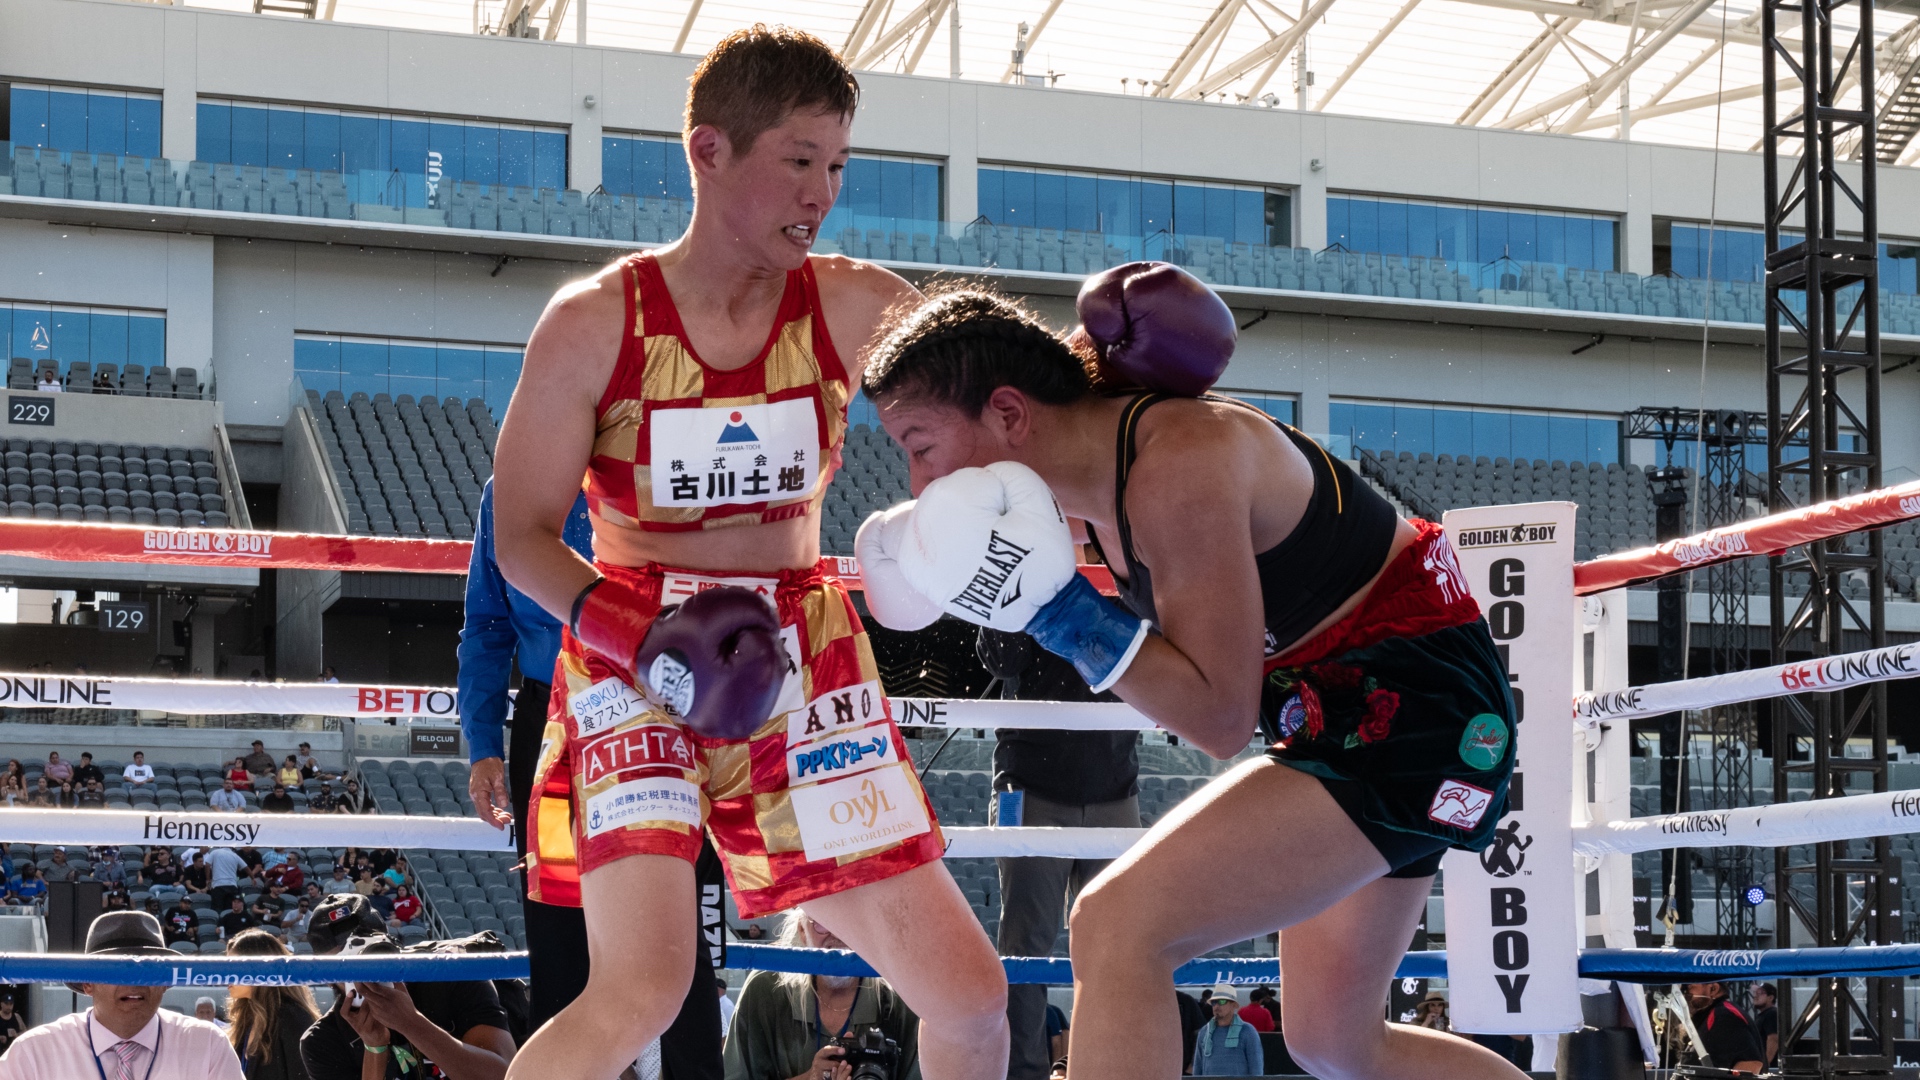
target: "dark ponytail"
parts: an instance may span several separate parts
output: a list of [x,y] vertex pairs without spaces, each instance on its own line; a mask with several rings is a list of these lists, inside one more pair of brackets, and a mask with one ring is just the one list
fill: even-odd
[[1093,392],[1083,358],[1024,309],[1003,298],[975,289],[955,289],[932,297],[900,316],[868,359],[863,385],[870,399],[903,396],[951,405],[974,417],[982,413],[993,390],[1008,385],[1039,401],[1051,405],[1067,405]]

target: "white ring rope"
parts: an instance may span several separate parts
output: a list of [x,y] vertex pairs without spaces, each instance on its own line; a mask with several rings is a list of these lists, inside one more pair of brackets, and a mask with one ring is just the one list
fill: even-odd
[[1902,644],[1887,647],[1693,679],[1577,695],[1574,702],[1575,720],[1585,728],[1609,720],[1625,720],[1810,692],[1827,692],[1851,686],[1920,676],[1920,644]]
[[1591,857],[1666,849],[1742,846],[1776,847],[1920,832],[1920,790],[1877,793],[1731,809],[1698,811],[1574,825],[1574,851]]

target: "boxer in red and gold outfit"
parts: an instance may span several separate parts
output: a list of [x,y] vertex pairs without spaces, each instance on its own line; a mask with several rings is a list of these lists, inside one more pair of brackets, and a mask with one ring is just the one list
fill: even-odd
[[[1006,1069],[1005,977],[992,947],[941,861],[943,839],[887,708],[867,641],[842,583],[819,567],[820,506],[844,441],[846,406],[882,317],[919,297],[905,281],[869,263],[808,253],[840,186],[859,87],[831,49],[803,32],[755,27],[720,41],[691,78],[684,137],[698,199],[691,227],[674,245],[623,259],[553,298],[536,329],[500,438],[495,479],[497,561],[510,582],[567,623],[531,808],[529,894],[538,900],[584,907],[592,966],[585,992],[527,1042],[509,1077],[615,1077],[674,1017],[690,974],[695,943],[693,859],[704,827],[720,851],[741,912],[750,917],[799,904],[878,969],[922,1019],[921,1070],[930,1080],[1001,1077]],[[560,534],[584,474],[595,536],[592,564],[571,553]]]

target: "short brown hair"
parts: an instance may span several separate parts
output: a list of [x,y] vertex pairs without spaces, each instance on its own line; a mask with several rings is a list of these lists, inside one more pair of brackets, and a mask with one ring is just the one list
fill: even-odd
[[821,39],[800,29],[757,24],[725,36],[705,55],[691,77],[684,118],[684,136],[703,123],[724,132],[737,153],[747,154],[759,135],[783,122],[796,109],[815,109],[850,116],[858,105],[859,83],[837,53]]

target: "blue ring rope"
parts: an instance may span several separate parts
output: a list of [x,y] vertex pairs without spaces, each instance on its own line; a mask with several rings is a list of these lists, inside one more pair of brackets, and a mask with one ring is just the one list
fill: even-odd
[[[123,956],[22,953],[0,953],[0,983],[98,983],[118,985],[220,986],[237,984],[320,984],[344,982],[447,981],[527,977],[527,953],[510,952],[461,955],[418,954],[336,957]],[[1581,953],[1580,976],[1593,979],[1659,984],[1706,979],[1920,975],[1920,944],[1774,950],[1591,949]],[[811,974],[871,976],[875,971],[854,953],[732,942],[727,949],[729,969],[787,971]],[[1277,958],[1197,959],[1175,970],[1176,985],[1255,984],[1277,982],[1279,972]],[[1071,962],[1064,958],[1015,958],[1003,958],[1010,984],[1070,985]],[[1444,978],[1447,974],[1445,951],[1407,953],[1396,973],[1396,978]]]

